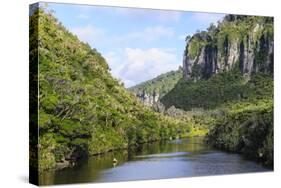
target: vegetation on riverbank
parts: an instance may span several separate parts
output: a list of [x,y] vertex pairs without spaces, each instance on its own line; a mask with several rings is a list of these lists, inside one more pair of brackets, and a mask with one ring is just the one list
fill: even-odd
[[[112,77],[105,59],[94,49],[87,44],[80,42],[77,37],[72,34],[57,21],[51,13],[39,9],[30,16],[30,25],[31,39],[38,37],[39,43],[30,43],[32,49],[38,48],[39,54],[39,72],[38,76],[39,84],[39,158],[39,171],[47,170],[52,168],[68,166],[71,161],[75,161],[82,157],[101,153],[117,149],[130,147],[129,146],[162,139],[167,139],[186,136],[190,133],[191,129],[188,123],[183,121],[174,119],[155,112],[141,104],[134,95],[128,92],[118,80]],[[30,59],[36,62],[37,59]],[[37,158],[32,159],[36,162]]]
[[[186,41],[187,41],[184,59],[184,78],[180,79],[173,89],[160,100],[169,113],[172,107],[172,114],[180,114],[187,116],[196,112],[193,118],[196,124],[198,120],[204,124],[205,128],[210,130],[207,135],[206,140],[214,146],[228,151],[241,153],[246,157],[260,161],[268,166],[273,167],[273,59],[273,19],[269,17],[227,15],[217,26],[211,24],[207,31],[201,31],[191,36],[187,36]],[[183,109],[185,113],[179,111],[178,109]]]
[[[39,171],[49,170],[53,168],[70,166],[70,162],[87,156],[99,154],[114,150],[127,148],[131,146],[154,141],[192,136],[199,136],[206,135],[206,141],[219,148],[234,152],[239,152],[250,158],[259,160],[269,166],[273,166],[273,76],[271,72],[267,73],[256,72],[250,75],[244,75],[236,69],[231,70],[212,75],[207,79],[191,80],[187,81],[182,78],[182,69],[164,74],[150,81],[130,89],[146,90],[150,92],[158,91],[165,109],[164,113],[159,113],[144,105],[131,93],[125,89],[122,83],[111,76],[109,67],[102,55],[87,44],[79,41],[77,37],[68,31],[51,13],[39,9],[30,16],[30,48],[39,53],[39,71],[38,75],[39,87],[39,143],[37,147],[39,156],[33,158],[34,164],[39,160]],[[204,43],[196,45],[194,40],[191,49],[191,56],[195,56],[197,51]],[[31,58],[33,62],[37,63],[37,58]]]
[[217,74],[206,80],[200,80],[196,82],[192,82],[180,81],[177,85],[170,93],[162,98],[163,103],[174,105],[178,108],[188,110],[181,114],[185,117],[193,117],[189,121],[193,122],[192,125],[195,125],[194,129],[198,128],[203,126],[204,130],[209,130],[206,136],[207,143],[224,150],[240,153],[246,157],[261,162],[267,166],[273,167],[273,80],[272,75],[259,73],[255,74],[250,77],[244,77],[238,72],[225,72],[227,73]]
[[212,129],[209,132],[206,137],[206,141],[211,144],[218,148],[233,152],[241,153],[248,158],[256,160],[261,162],[268,166],[273,167],[273,107],[272,100],[260,100],[253,103],[238,103],[230,106],[222,117],[216,119]]

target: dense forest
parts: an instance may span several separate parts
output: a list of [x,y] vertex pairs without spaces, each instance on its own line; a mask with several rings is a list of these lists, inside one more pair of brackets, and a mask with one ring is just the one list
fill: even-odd
[[[144,143],[153,141],[199,135],[206,135],[205,141],[214,146],[228,151],[241,153],[252,159],[260,161],[269,166],[273,167],[273,22],[271,18],[251,16],[237,16],[227,15],[217,26],[211,25],[208,30],[199,32],[192,36],[187,36],[183,67],[167,73],[128,89],[110,74],[109,66],[101,54],[67,30],[50,12],[42,9],[36,9],[30,17],[30,48],[31,57],[38,52],[39,65],[36,79],[39,83],[39,141],[38,148],[31,151],[31,165],[37,166],[37,158],[32,158],[39,148],[38,157],[39,161],[38,165],[39,171],[68,167],[81,158],[138,145]],[[160,95],[157,105],[162,105],[164,110],[159,111],[152,107],[144,105],[135,94],[144,91],[151,95],[155,91]],[[37,63],[37,58],[31,58],[31,63]]]
[[[69,165],[80,158],[110,151],[116,149],[126,148],[130,146],[162,139],[167,139],[191,135],[191,127],[187,122],[180,120],[176,120],[172,118],[155,112],[140,103],[134,95],[129,92],[114,78],[110,74],[108,65],[102,55],[88,45],[79,41],[77,37],[71,33],[50,13],[37,9],[30,18],[31,49],[38,49],[39,57],[39,146],[39,171],[55,168],[61,168]],[[35,40],[38,36],[38,46]],[[30,59],[36,62],[37,59]],[[35,164],[37,159],[33,159]]]

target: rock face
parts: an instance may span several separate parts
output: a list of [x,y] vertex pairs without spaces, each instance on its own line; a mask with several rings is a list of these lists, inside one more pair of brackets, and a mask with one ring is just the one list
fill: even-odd
[[154,91],[152,94],[153,95],[148,94],[144,89],[142,92],[136,94],[137,98],[139,98],[142,103],[148,106],[152,106],[156,104],[158,102],[159,98],[159,94]]
[[[174,88],[175,86],[182,77],[183,72],[182,67],[179,67],[178,70],[169,71],[169,72],[160,75],[150,80],[141,83],[127,89],[131,92],[144,104],[148,106],[155,106],[158,101],[162,97]],[[161,108],[160,106],[156,105]]]
[[185,80],[191,80],[195,81],[199,79],[209,78],[212,75],[221,72],[235,69],[240,71],[244,75],[250,75],[257,72],[273,73],[273,49],[274,45],[273,40],[273,18],[268,17],[246,16],[239,16],[227,15],[218,26],[211,25],[208,29],[208,31],[199,32],[188,38],[186,48],[183,57],[183,75]]

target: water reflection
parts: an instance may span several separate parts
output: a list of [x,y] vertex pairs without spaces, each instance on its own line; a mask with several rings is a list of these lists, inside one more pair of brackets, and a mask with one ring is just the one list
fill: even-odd
[[[204,144],[203,138],[199,137],[185,139],[152,143],[143,145],[140,147],[108,153],[104,155],[91,157],[87,160],[80,161],[77,166],[67,169],[45,173],[40,175],[40,184],[44,185],[55,184],[77,183],[90,182],[101,182],[122,181],[148,179],[171,178],[180,177],[225,174],[252,172],[270,171],[269,170],[254,162],[244,160],[240,155],[227,153],[216,150]],[[112,163],[115,157],[119,161],[116,163]]]

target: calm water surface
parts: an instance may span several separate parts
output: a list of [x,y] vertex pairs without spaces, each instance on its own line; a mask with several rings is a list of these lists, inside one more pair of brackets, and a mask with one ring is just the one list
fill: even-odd
[[[167,178],[186,177],[210,175],[217,175],[239,173],[261,172],[272,171],[272,169],[268,169],[255,162],[246,160],[238,154],[233,154],[220,151],[207,146],[201,137],[192,138],[146,144],[141,147],[128,150],[117,151],[98,156],[90,157],[89,159],[81,161],[78,165],[72,168],[41,174],[39,180],[41,185],[76,183],[97,182],[103,182],[124,181],[135,180],[154,179]],[[115,167],[112,162],[114,157],[118,159],[118,163]]]

